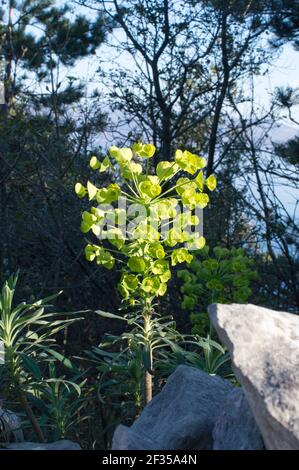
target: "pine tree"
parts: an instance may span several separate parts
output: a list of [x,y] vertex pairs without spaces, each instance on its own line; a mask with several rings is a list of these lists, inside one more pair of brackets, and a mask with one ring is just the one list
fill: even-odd
[[86,162],[94,146],[93,141],[104,126],[104,118],[99,100],[90,95],[86,86],[72,70],[78,62],[95,54],[105,38],[104,17],[100,15],[91,19],[80,14],[75,14],[67,4],[57,6],[53,0],[11,0],[2,5],[1,16],[2,20],[0,33],[1,45],[0,53],[5,66],[4,71],[5,99],[0,120],[0,276],[4,278],[20,266],[23,281],[22,286],[26,293],[36,295],[42,292],[52,292],[67,287],[64,302],[74,296],[73,303],[83,302],[83,295],[71,286],[90,273],[80,258],[81,241],[77,216],[78,211],[73,209],[73,203],[78,204],[72,191],[79,173],[86,172]]

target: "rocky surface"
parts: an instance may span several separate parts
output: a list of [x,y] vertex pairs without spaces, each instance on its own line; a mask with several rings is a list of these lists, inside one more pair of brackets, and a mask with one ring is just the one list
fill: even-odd
[[179,366],[168,379],[166,384],[160,393],[156,395],[150,403],[146,406],[141,415],[130,428],[117,428],[113,442],[113,450],[128,448],[125,443],[129,444],[131,449],[185,450],[212,449],[212,432],[215,419],[220,413],[227,395],[232,389],[232,385],[220,377],[212,376],[193,367]]
[[299,450],[299,316],[283,312],[279,312],[251,305],[241,305],[237,304],[227,305],[214,304],[209,307],[210,318],[220,338],[227,347],[231,355],[235,373],[242,386],[264,440],[267,449],[291,450]]
[[26,451],[37,450],[57,450],[61,451],[66,450],[81,450],[80,444],[67,440],[61,440],[56,442],[48,443],[37,443],[33,442],[13,443],[9,444],[4,448],[0,450],[22,450]]
[[160,449],[159,444],[151,439],[150,437],[145,434],[137,433],[132,430],[132,428],[123,425],[119,425],[116,429],[113,437],[112,446],[112,450],[155,450]]
[[264,448],[263,440],[260,432],[256,424],[253,414],[242,389],[238,387],[233,389],[228,395],[223,405],[223,409],[218,417],[216,418],[212,434],[213,438],[213,450],[260,450]]
[[15,413],[11,411],[6,409],[2,409],[0,404],[0,433],[4,433],[5,437],[9,442],[13,437],[14,442],[23,442],[24,438],[22,428],[22,422],[19,416],[15,414]]

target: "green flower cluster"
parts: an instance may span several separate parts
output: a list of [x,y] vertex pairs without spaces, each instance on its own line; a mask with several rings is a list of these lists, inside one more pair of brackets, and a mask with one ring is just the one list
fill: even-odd
[[207,313],[207,308],[210,303],[229,303],[233,302],[240,303],[246,303],[252,292],[250,286],[251,281],[258,277],[257,272],[253,269],[254,261],[246,256],[243,249],[232,248],[231,250],[225,248],[217,247],[213,249],[213,256],[209,255],[209,247],[206,246],[197,256],[195,254],[188,270],[179,270],[177,275],[183,282],[180,290],[182,294],[181,308],[192,311],[190,318],[193,325],[192,333],[201,335],[205,335],[209,330],[209,321]]
[[[212,191],[216,188],[216,177],[212,175],[205,179],[202,169],[207,165],[205,159],[187,151],[177,150],[173,162],[161,161],[156,165],[154,174],[150,174],[148,160],[154,156],[156,150],[153,144],[136,143],[130,148],[119,148],[114,146],[109,149],[109,153],[101,162],[95,157],[91,158],[90,165],[93,170],[100,173],[107,171],[112,175],[121,175],[119,184],[114,181],[106,187],[99,188],[89,180],[86,186],[76,183],[75,191],[79,198],[87,197],[92,205],[88,211],[83,211],[81,229],[84,234],[92,233],[100,239],[100,243],[88,243],[85,250],[86,259],[97,263],[109,269],[113,268],[116,261],[120,261],[121,273],[119,290],[123,298],[133,305],[138,301],[150,303],[154,297],[164,295],[167,289],[167,283],[171,277],[171,267],[184,262],[190,264],[193,258],[190,249],[202,249],[205,245],[205,239],[197,232],[188,228],[199,225],[199,219],[193,212],[196,207],[204,208],[210,201],[205,189]],[[137,205],[143,209],[143,215],[137,223],[130,228],[130,233],[121,227],[134,217],[115,205],[123,197],[132,205]],[[110,206],[105,208],[105,203]]]

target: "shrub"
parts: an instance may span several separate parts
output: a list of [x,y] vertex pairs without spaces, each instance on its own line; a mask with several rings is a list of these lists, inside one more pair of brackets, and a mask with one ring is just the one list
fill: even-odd
[[210,251],[207,245],[202,251],[195,254],[188,270],[179,270],[177,276],[183,281],[180,290],[182,297],[182,301],[181,305],[182,309],[191,311],[190,319],[193,325],[191,333],[205,336],[210,330],[210,325],[207,312],[208,305],[212,303],[230,303],[232,302],[243,303],[247,302],[252,292],[250,287],[251,281],[257,278],[257,272],[253,268],[254,261],[246,256],[243,249],[215,247],[212,251],[213,255],[209,255]]
[[[79,413],[78,398],[81,392],[82,379],[78,384],[62,375],[56,376],[55,362],[75,374],[78,382],[78,372],[69,360],[58,352],[55,339],[56,335],[66,327],[78,319],[75,314],[66,314],[50,312],[50,301],[54,299],[56,295],[30,303],[22,302],[15,306],[13,304],[18,274],[11,276],[4,284],[0,293],[0,345],[3,349],[3,357],[0,357],[0,373],[1,395],[5,397],[5,401],[11,400],[18,403],[21,408],[22,413],[26,413],[29,422],[39,441],[45,441],[45,432],[53,438],[64,437],[74,421],[75,413]],[[76,403],[70,393],[62,393],[71,391],[76,397]],[[76,404],[76,409],[71,408]]]

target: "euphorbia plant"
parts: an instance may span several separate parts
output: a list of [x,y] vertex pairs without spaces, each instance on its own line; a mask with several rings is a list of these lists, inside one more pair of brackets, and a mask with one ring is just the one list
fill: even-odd
[[141,344],[145,352],[145,402],[150,401],[152,394],[153,351],[157,345],[157,333],[159,323],[155,317],[154,304],[156,297],[165,295],[171,275],[171,268],[179,263],[189,263],[193,260],[192,250],[202,249],[206,242],[200,231],[202,222],[201,211],[210,201],[205,189],[212,191],[216,186],[216,177],[212,175],[205,179],[202,169],[207,165],[205,159],[190,152],[177,150],[173,161],[160,161],[153,172],[148,160],[154,156],[156,150],[154,145],[137,143],[130,148],[111,147],[108,154],[101,162],[95,157],[90,158],[90,167],[97,172],[109,172],[112,180],[108,186],[100,188],[89,180],[86,185],[76,184],[75,191],[80,198],[88,197],[91,205],[89,211],[83,211],[81,229],[83,233],[92,233],[99,241],[88,242],[85,249],[86,258],[111,270],[117,262],[121,273],[118,287],[124,302],[138,312],[141,324],[135,316],[132,322],[138,325],[137,343]]
[[233,302],[246,303],[252,292],[250,285],[252,281],[257,279],[258,274],[253,267],[254,261],[246,256],[242,248],[233,248],[230,250],[226,248],[216,247],[211,251],[207,245],[204,249],[197,253],[195,252],[191,263],[188,270],[184,269],[178,271],[177,275],[183,282],[180,290],[183,295],[181,306],[184,310],[188,310],[192,312],[190,318],[193,325],[192,329],[192,333],[202,336],[211,333],[211,327],[207,312],[208,305],[212,303],[229,303]]

